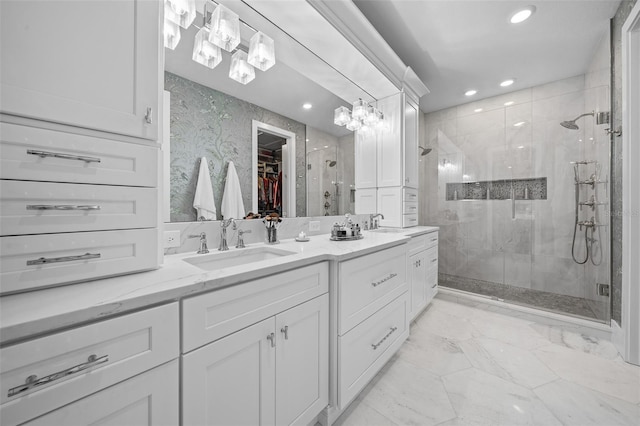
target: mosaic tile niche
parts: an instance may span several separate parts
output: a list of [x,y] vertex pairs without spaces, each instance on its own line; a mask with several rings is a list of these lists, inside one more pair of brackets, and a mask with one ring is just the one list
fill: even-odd
[[170,222],[196,221],[196,212],[192,207],[201,156],[207,158],[214,192],[214,196],[219,219],[221,219],[220,209],[229,160],[233,161],[239,178],[246,212],[251,210],[252,202],[251,125],[253,119],[293,132],[296,136],[296,216],[306,216],[306,187],[305,148],[306,126],[302,123],[290,119],[255,105],[199,84],[165,71],[165,90],[170,91]]
[[504,200],[511,199],[511,193],[512,189],[517,200],[547,200],[547,177],[542,178],[520,179],[485,181],[478,182],[446,183],[446,201],[465,200]]

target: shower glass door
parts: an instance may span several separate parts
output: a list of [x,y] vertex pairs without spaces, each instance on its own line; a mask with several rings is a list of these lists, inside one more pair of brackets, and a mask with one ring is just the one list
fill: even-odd
[[[427,143],[434,151],[421,159],[422,188],[426,191],[422,208],[427,224],[440,225],[440,285],[506,301],[608,323],[610,314],[608,291],[610,278],[609,245],[609,139],[607,123],[597,123],[595,111],[609,111],[609,86],[594,84],[595,80],[583,75],[540,86],[432,113],[425,116]],[[559,125],[586,113],[575,122],[577,129]]]

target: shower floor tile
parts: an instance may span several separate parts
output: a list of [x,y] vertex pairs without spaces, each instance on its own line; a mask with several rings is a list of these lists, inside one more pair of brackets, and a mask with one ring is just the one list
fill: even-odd
[[587,299],[571,296],[558,294],[502,284],[446,274],[439,274],[439,285],[442,286],[504,300],[508,302],[576,316],[599,321],[607,320],[601,316],[597,315],[592,306],[592,302]]

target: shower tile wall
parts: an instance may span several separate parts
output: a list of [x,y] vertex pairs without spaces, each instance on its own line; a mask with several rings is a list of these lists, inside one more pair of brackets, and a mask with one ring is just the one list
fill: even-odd
[[[595,295],[595,281],[608,283],[606,276],[607,266],[596,267],[578,265],[571,257],[575,209],[574,179],[571,161],[597,158],[605,164],[609,159],[606,149],[604,126],[595,126],[593,117],[586,117],[578,122],[580,130],[574,131],[561,127],[559,123],[592,110],[608,111],[609,107],[604,71],[593,66],[593,72],[544,85],[431,113],[425,115],[425,143],[434,150],[420,162],[420,186],[426,190],[426,196],[421,197],[421,223],[441,226],[440,273],[590,299],[601,305],[603,298]],[[511,200],[446,200],[446,183],[468,182],[529,178],[547,178],[547,200],[517,200],[513,218]],[[609,171],[607,167],[602,169],[603,175]]]

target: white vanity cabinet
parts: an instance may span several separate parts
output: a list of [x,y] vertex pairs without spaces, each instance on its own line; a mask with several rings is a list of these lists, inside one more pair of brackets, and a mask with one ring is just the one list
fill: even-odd
[[338,263],[337,301],[336,373],[337,389],[337,409],[343,411],[349,404],[400,347],[409,334],[408,322],[409,302],[406,272],[406,245],[401,245]]
[[436,231],[431,233],[414,236],[408,244],[407,273],[410,290],[410,319],[413,320],[431,301],[437,292],[438,232]]
[[325,262],[274,275],[188,299],[183,300],[183,347],[182,376],[182,425],[275,424],[308,424],[328,405],[328,357],[329,353],[328,332],[328,266]]
[[418,106],[404,93],[400,93],[378,100],[375,105],[384,113],[385,128],[377,131],[356,131],[355,156],[356,214],[380,212],[385,216],[380,222],[381,226],[400,227],[418,226]]
[[144,424],[175,425],[178,421],[178,381],[179,329],[178,303],[165,305],[83,326],[9,346],[0,349],[0,417],[4,426],[23,424],[46,425],[57,424],[94,424],[102,419],[105,424]]
[[157,141],[159,113],[158,112],[160,72],[161,34],[160,22],[163,2],[143,0],[123,1],[76,1],[66,2],[0,1],[0,53],[2,103],[0,109],[3,113]]

